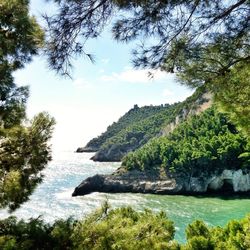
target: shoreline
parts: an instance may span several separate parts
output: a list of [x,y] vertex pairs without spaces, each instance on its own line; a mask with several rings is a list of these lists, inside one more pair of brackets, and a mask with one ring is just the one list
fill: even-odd
[[91,177],[86,178],[77,186],[71,196],[83,196],[94,192],[109,193],[132,193],[170,195],[207,195],[211,196],[216,195],[231,196],[234,194],[249,196],[250,194],[250,172],[243,172],[241,169],[237,170],[225,170],[220,173],[216,173],[204,174],[198,177],[189,177],[185,175],[170,175],[166,174],[162,176],[158,171],[144,171],[132,170],[128,171],[120,166],[113,174],[105,175],[101,175],[97,174]]

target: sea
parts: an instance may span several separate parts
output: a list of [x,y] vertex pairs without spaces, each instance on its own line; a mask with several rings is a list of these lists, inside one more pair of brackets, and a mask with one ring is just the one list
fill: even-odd
[[120,165],[120,163],[106,163],[94,162],[90,160],[92,153],[76,153],[68,151],[62,151],[54,153],[53,159],[43,172],[44,176],[44,181],[39,185],[31,196],[29,201],[26,202],[18,209],[14,213],[10,214],[5,210],[0,210],[0,219],[5,218],[11,215],[17,216],[20,219],[28,220],[30,218],[36,218],[40,216],[49,223],[62,218],[66,219],[71,216],[77,219],[82,219],[100,207],[104,201],[108,200],[109,204],[114,208],[124,206],[130,206],[139,211],[143,211],[145,208],[150,209],[156,212],[165,211],[170,219],[174,221],[176,230],[175,237],[179,242],[185,242],[185,229],[187,225],[197,219],[205,221],[208,226],[225,226],[230,219],[240,219],[250,213],[250,197],[242,197],[238,196],[230,197],[222,197],[186,196],[176,195],[172,196],[166,195],[137,194],[127,193],[116,194],[102,193],[93,193],[85,196],[73,197],[71,195],[75,187],[88,177],[97,174],[109,174],[116,170]]

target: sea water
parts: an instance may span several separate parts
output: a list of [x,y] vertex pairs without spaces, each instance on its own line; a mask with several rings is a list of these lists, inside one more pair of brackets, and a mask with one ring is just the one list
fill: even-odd
[[[250,198],[236,196],[229,198],[222,197],[180,196],[140,194],[132,194],[128,193],[122,194],[115,194],[93,193],[85,196],[77,197],[72,197],[71,195],[75,187],[81,183],[81,181],[90,176],[97,174],[109,174],[116,170],[120,165],[120,163],[99,163],[91,161],[90,157],[94,154],[88,153],[57,152],[47,167],[43,172],[45,177],[43,183],[38,186],[28,202],[25,203],[11,215],[16,215],[19,219],[27,219],[40,216],[48,222],[52,222],[57,219],[70,217],[83,218],[101,206],[101,205],[107,198],[112,207],[131,206],[137,210],[141,211],[147,208],[157,211],[165,211],[170,219],[175,222],[176,234],[175,238],[181,242],[185,242],[185,229],[187,225],[196,219],[204,220],[209,226],[224,225],[231,219],[240,219],[250,212]],[[4,218],[10,215],[4,210],[0,210],[0,217]]]

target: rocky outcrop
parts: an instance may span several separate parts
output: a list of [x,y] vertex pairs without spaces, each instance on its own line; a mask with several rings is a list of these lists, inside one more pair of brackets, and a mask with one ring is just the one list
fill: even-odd
[[188,108],[187,107],[182,109],[172,122],[163,127],[160,133],[160,136],[166,136],[174,130],[178,125],[189,117],[193,115],[197,115],[209,108],[212,104],[212,95],[210,92],[206,92],[192,104],[192,106]]
[[221,173],[217,175],[204,176],[200,177],[170,176],[162,176],[159,172],[151,171],[139,171],[135,170],[127,171],[121,168],[118,171],[111,175],[96,175],[85,180],[77,187],[75,189],[72,195],[73,196],[85,195],[94,192],[121,193],[127,192],[136,193],[168,194],[197,194],[214,192],[217,193],[227,193],[250,192],[250,172],[244,172],[241,170],[225,170]]
[[244,173],[241,169],[236,171],[230,170],[224,170],[221,175],[212,177],[207,185],[207,189],[210,190],[219,190],[224,187],[228,187],[229,188],[231,187],[234,192],[243,192],[250,191],[250,173],[248,172]]
[[99,150],[97,148],[89,147],[79,147],[78,149],[77,147],[76,153],[84,153],[82,152],[89,153],[96,152]]
[[96,153],[96,154],[90,158],[91,160],[101,162],[117,162],[121,161],[121,157],[122,158],[124,154],[122,152],[113,150],[112,151],[108,150],[101,150],[97,152]]
[[120,162],[123,156],[127,154],[128,152],[133,151],[139,147],[136,145],[132,145],[129,143],[125,144],[119,145],[121,144],[115,144],[110,147],[99,150],[92,158],[91,156],[91,160],[95,161],[104,162]]
[[161,193],[161,194],[173,192],[174,193],[178,192],[180,188],[174,179],[164,177],[160,177],[157,172],[149,171],[139,171],[135,170],[131,171],[124,171],[120,169],[112,175],[97,175],[90,177],[85,180],[76,188],[72,195],[72,196],[85,195],[94,192],[120,193],[126,192],[139,193]]

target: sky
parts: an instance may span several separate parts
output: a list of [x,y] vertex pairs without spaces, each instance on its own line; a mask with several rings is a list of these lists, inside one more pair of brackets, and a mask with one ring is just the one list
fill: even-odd
[[[41,56],[34,57],[33,61],[24,68],[15,73],[15,78],[17,85],[30,85],[30,95],[27,107],[28,118],[42,111],[47,111],[55,118],[57,122],[52,140],[53,150],[70,150],[74,151],[78,147],[83,146],[92,138],[104,132],[107,126],[118,120],[121,116],[136,104],[140,106],[149,105],[158,105],[168,103],[172,103],[183,100],[192,93],[192,90],[177,84],[174,74],[168,74],[164,72],[156,71],[153,80],[148,78],[148,70],[134,70],[131,63],[132,58],[131,53],[134,44],[122,44],[118,43],[112,39],[111,34],[107,28],[100,38],[88,42],[86,48],[88,53],[94,54],[95,58],[95,64],[91,63],[87,58],[80,58],[74,61],[74,69],[72,75],[72,79],[61,77],[49,69],[45,57]],[[41,21],[41,14],[46,13],[53,13],[54,9],[52,4],[43,0],[31,0],[30,8],[32,13]]]

